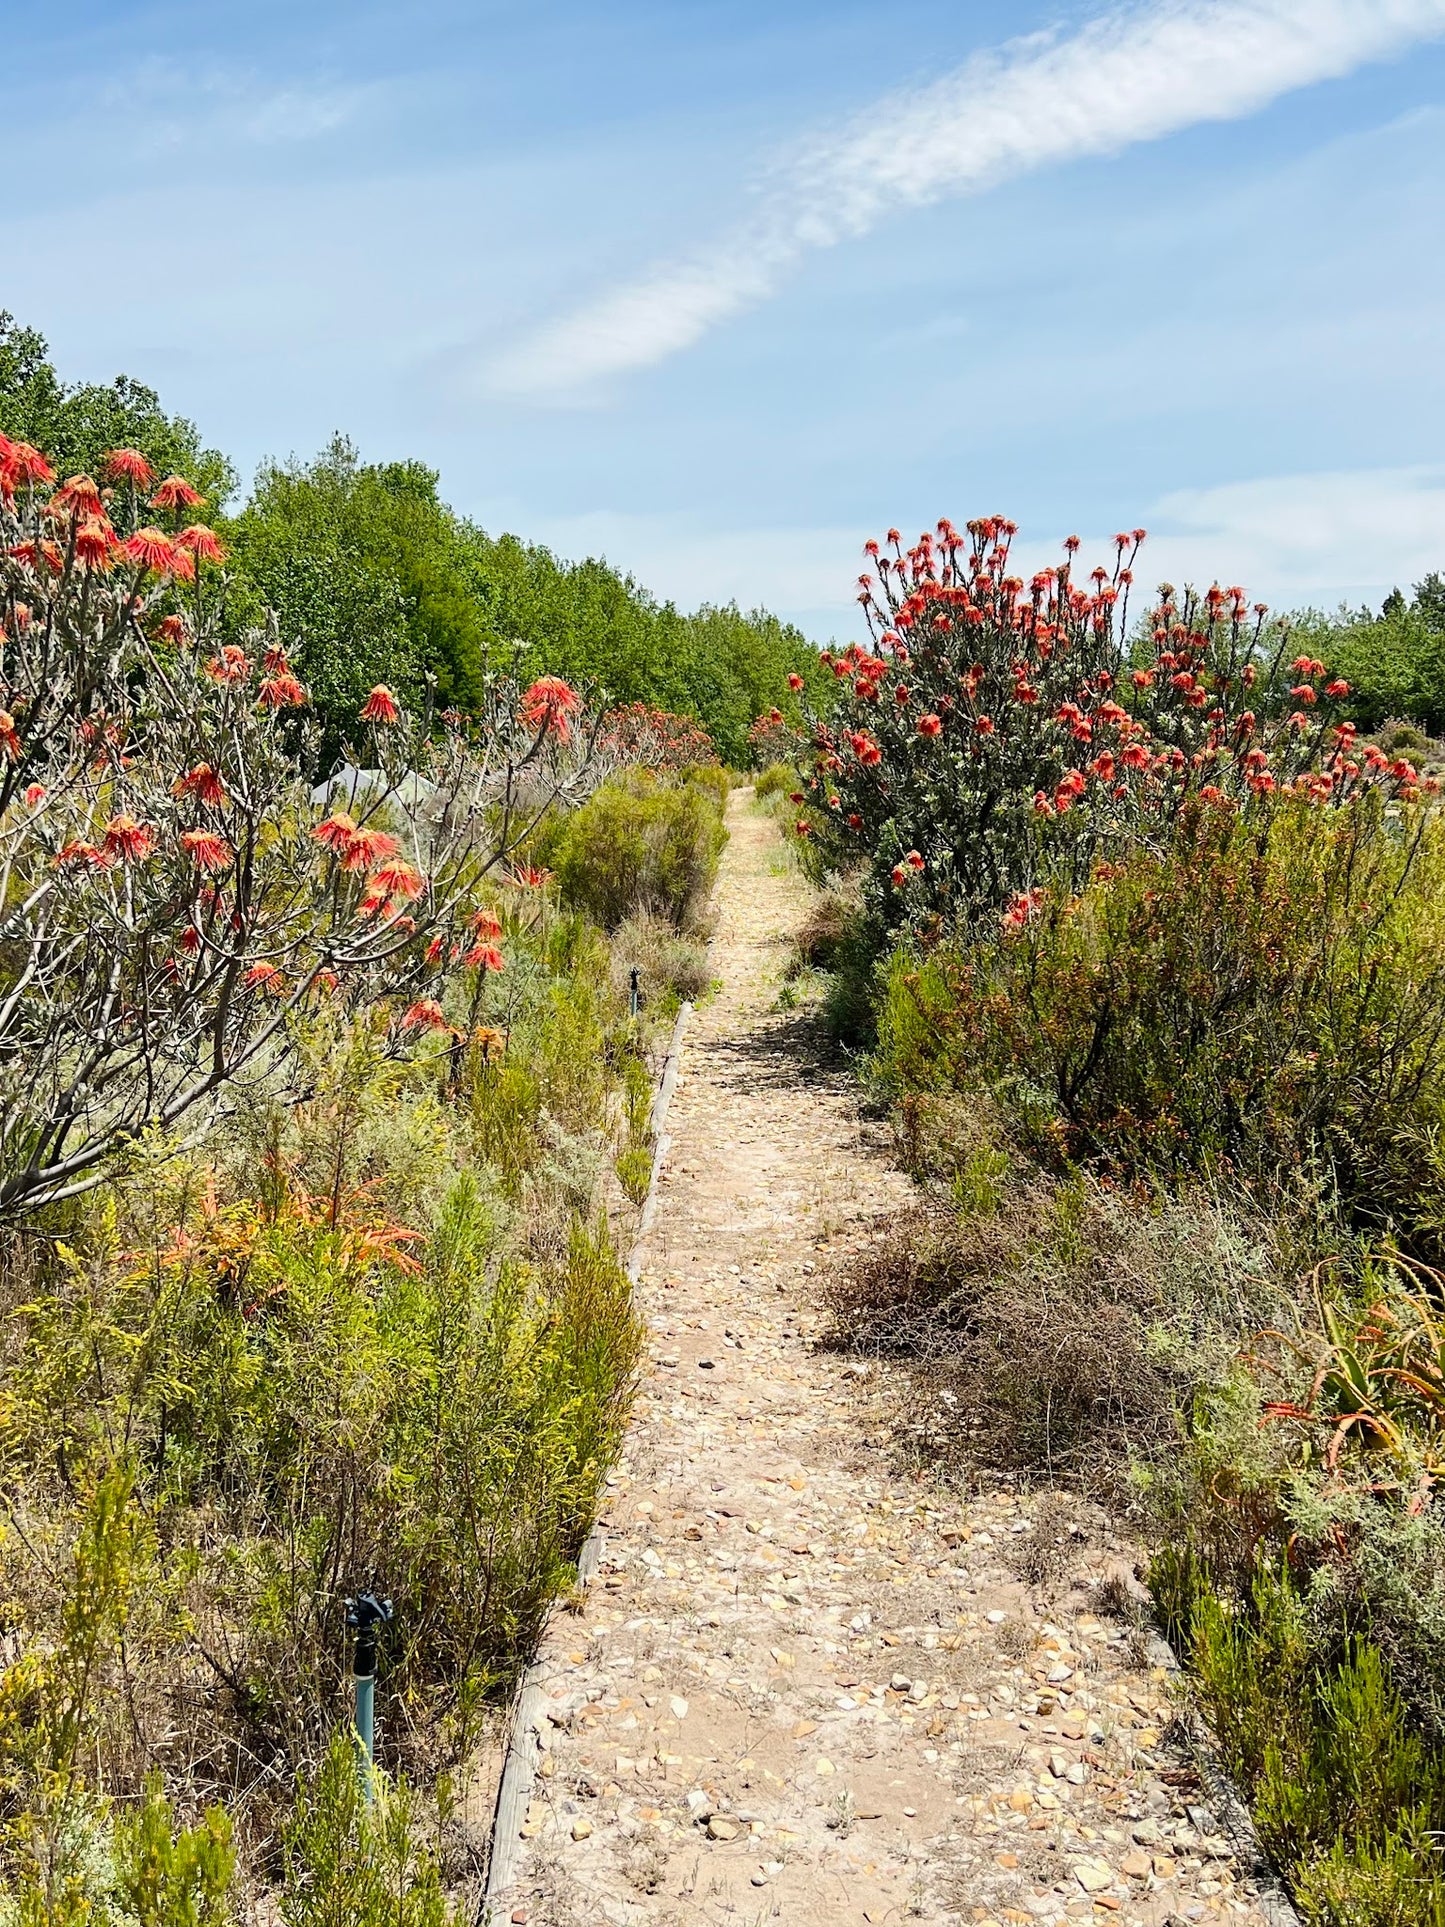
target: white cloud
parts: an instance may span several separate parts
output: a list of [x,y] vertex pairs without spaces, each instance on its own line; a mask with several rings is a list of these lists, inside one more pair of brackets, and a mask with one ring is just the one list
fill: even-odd
[[1445,569],[1445,466],[1411,466],[1266,478],[1170,493],[1154,505],[1148,518],[1155,526],[1141,558],[1141,576],[1151,585],[1162,579],[1205,586],[1213,581],[1238,582],[1278,606],[1333,603],[1341,598],[1377,600],[1395,584],[1406,588],[1431,570]]
[[1110,11],[1070,34],[1033,35],[972,58],[934,84],[887,94],[836,132],[814,138],[776,166],[757,212],[691,256],[659,267],[548,326],[499,357],[485,374],[494,393],[536,395],[565,391],[662,360],[774,291],[786,269],[807,252],[862,235],[893,211],[973,192],[1046,165],[1105,154],[1200,123],[1244,117],[1289,91],[1338,76],[1445,32],[1445,0],[1155,0]]

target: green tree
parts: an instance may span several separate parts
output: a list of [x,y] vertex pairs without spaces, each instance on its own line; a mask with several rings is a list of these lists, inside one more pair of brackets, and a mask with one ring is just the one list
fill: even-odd
[[438,475],[418,462],[365,465],[351,443],[338,434],[312,463],[267,464],[258,475],[250,502],[228,529],[234,563],[255,603],[272,609],[327,728],[333,750],[348,733],[371,685],[384,681],[411,704],[419,704],[432,677],[438,703],[467,711],[480,706],[490,641],[485,604],[472,579],[463,529],[437,495]]
[[155,391],[124,374],[109,384],[66,384],[50,362],[47,342],[37,330],[19,325],[10,313],[0,310],[0,432],[41,447],[61,475],[98,471],[104,454],[118,447],[135,447],[145,454],[159,476],[178,471],[199,486],[214,506],[223,502],[236,488],[235,470],[223,453],[203,445],[196,425],[184,417],[167,415]]

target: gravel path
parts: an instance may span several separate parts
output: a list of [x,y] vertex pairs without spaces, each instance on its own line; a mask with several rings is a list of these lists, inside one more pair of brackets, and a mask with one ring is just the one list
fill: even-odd
[[783,856],[774,825],[735,792],[719,892],[715,998],[693,1018],[670,1120],[674,1143],[639,1285],[652,1333],[651,1359],[606,1516],[601,1571],[574,1611],[557,1616],[543,1646],[542,1770],[525,1824],[522,1874],[497,1918],[550,1926],[925,1922],[1263,1920],[1253,1892],[1200,1808],[1197,1786],[1157,1744],[1169,1716],[1168,1686],[1136,1634],[1090,1609],[1122,1551],[1101,1516],[1000,1488],[965,1497],[901,1466],[890,1426],[898,1391],[876,1369],[814,1350],[813,1280],[910,1193],[844,1073],[819,1069],[802,1045],[798,1019],[776,1008],[787,943],[807,896]]

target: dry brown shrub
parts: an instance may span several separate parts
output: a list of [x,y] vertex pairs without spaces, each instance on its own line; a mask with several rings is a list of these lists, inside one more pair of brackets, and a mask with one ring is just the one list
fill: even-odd
[[827,969],[832,965],[839,947],[846,937],[856,913],[842,897],[832,891],[815,898],[793,936],[798,965],[803,968]]
[[910,1446],[965,1468],[1040,1475],[1118,1500],[1126,1495],[1127,1460],[1166,1454],[1179,1438],[1178,1413],[1202,1370],[1258,1324],[1267,1275],[1252,1244],[1215,1210],[1201,1203],[1135,1204],[1085,1178],[1057,1184],[1036,1178],[1010,1183],[994,1210],[971,1214],[934,1202],[883,1222],[864,1251],[828,1282],[829,1345],[910,1365],[915,1395],[900,1424]]

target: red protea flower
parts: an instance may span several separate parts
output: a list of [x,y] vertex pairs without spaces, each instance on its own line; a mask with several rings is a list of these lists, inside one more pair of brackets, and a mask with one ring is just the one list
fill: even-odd
[[570,732],[569,717],[580,708],[580,697],[563,679],[553,676],[543,676],[532,683],[521,699],[520,716],[529,727],[537,728],[561,742],[567,742]]
[[68,479],[55,493],[51,499],[51,510],[65,513],[76,519],[100,515],[104,511],[99,487],[89,474],[79,474]]
[[928,712],[919,717],[917,723],[918,733],[926,738],[935,738],[942,732],[942,720],[936,713]]
[[0,710],[0,750],[12,762],[18,761],[22,752],[22,745],[13,717],[8,711]]
[[505,960],[501,949],[494,944],[479,943],[466,951],[460,960],[467,967],[492,972],[501,972],[505,966]]
[[192,796],[201,803],[213,807],[223,807],[228,800],[227,793],[219,776],[210,764],[198,764],[172,785],[172,794],[178,797]]
[[36,811],[46,800],[47,792],[44,786],[38,783],[32,783],[24,790],[24,799],[28,808]]
[[400,1020],[400,1029],[421,1031],[430,1029],[447,1028],[447,1020],[439,1002],[432,998],[421,998],[412,1003],[403,1014]]
[[102,849],[107,858],[127,862],[144,860],[154,848],[154,834],[152,829],[127,812],[122,812],[110,820],[106,827]]
[[179,645],[190,640],[185,619],[175,612],[163,617],[156,630],[157,639],[172,645]]
[[975,719],[974,728],[978,734],[987,736],[995,733],[995,723],[989,715],[981,715]]
[[181,476],[173,474],[162,481],[150,499],[150,506],[170,511],[182,508],[192,508],[202,504],[205,498]]
[[915,872],[921,872],[925,867],[925,860],[917,850],[910,850],[903,859]]
[[495,941],[501,938],[503,931],[502,925],[490,909],[481,909],[469,921],[469,927],[480,938],[485,941]]
[[789,672],[787,679],[787,684],[790,690],[797,692],[802,690],[804,686],[804,678],[796,672]]
[[284,978],[278,966],[268,961],[257,961],[243,974],[242,983],[246,986],[266,989],[274,994],[283,994],[285,986]]
[[394,724],[400,719],[400,709],[395,697],[389,688],[378,685],[373,687],[359,714],[362,721],[371,723]]
[[143,488],[153,480],[153,469],[141,451],[131,448],[115,449],[104,457],[103,472],[112,479],[128,481],[135,488]]
[[236,684],[244,681],[249,677],[252,664],[244,652],[238,645],[225,645],[206,666],[206,673],[217,683]]
[[356,836],[357,826],[353,818],[345,811],[334,809],[327,819],[312,829],[311,836],[336,855],[344,854]]
[[908,869],[903,863],[894,866],[891,872],[891,878],[895,888],[901,888],[907,883],[910,873]]
[[54,860],[56,866],[75,866],[84,865],[95,868],[106,868],[110,859],[102,849],[91,843],[76,839],[67,842],[57,854]]
[[[399,847],[397,837],[376,829],[355,828],[341,853],[342,868],[349,872],[356,873],[370,869],[392,857]],[[368,893],[372,886],[368,883]]]
[[146,527],[136,531],[122,546],[128,559],[146,570],[158,573],[175,573],[177,561],[176,550],[168,537],[160,530],[153,527]]
[[208,561],[218,563],[224,560],[225,550],[212,529],[205,525],[195,524],[180,531],[174,539],[176,548],[187,552],[198,561]]
[[1324,693],[1331,699],[1340,700],[1346,697],[1350,694],[1351,685],[1346,680],[1338,678],[1333,680],[1327,685]]
[[26,441],[7,442],[0,450],[0,457],[7,475],[13,484],[51,483],[54,479],[54,471],[39,450]]
[[508,881],[519,887],[530,889],[543,889],[551,877],[552,872],[529,865],[517,865],[508,873]]
[[274,710],[290,706],[303,706],[307,700],[307,691],[294,674],[288,671],[264,679],[259,686],[258,699],[262,707]]
[[77,561],[88,570],[105,572],[110,570],[118,544],[109,522],[103,515],[85,520],[75,532],[74,551]]
[[420,897],[426,890],[425,881],[412,865],[404,861],[394,861],[384,865],[368,880],[367,891],[381,891],[390,899],[408,902]]
[[229,844],[217,833],[203,829],[194,829],[182,833],[183,846],[198,866],[205,872],[218,872],[228,867],[233,860],[234,854]]
[[179,947],[183,953],[189,956],[193,956],[198,953],[202,942],[201,931],[194,925],[188,925],[183,931],[178,941]]

